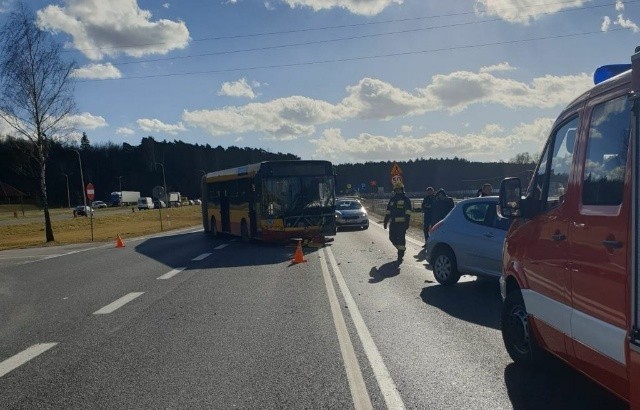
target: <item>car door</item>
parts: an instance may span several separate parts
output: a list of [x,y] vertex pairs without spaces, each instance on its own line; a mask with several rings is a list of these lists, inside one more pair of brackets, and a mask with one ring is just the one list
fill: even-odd
[[529,287],[522,291],[527,310],[533,318],[542,341],[551,351],[563,357],[567,355],[567,339],[571,332],[570,325],[571,310],[570,279],[567,267],[569,250],[569,244],[567,240],[570,209],[571,204],[567,200],[575,188],[568,184],[573,167],[575,138],[579,122],[579,116],[575,112],[567,115],[565,120],[555,127],[544,151],[529,188],[528,197],[538,213],[517,231],[522,251],[520,259]]
[[629,235],[631,196],[631,172],[628,163],[629,141],[632,101],[626,96],[626,88],[590,101],[586,112],[590,119],[588,131],[585,136],[585,146],[581,155],[584,160],[578,210],[573,217],[569,226],[569,236],[571,244],[571,274],[573,310],[571,321],[573,342],[576,358],[582,366],[596,367],[607,374],[602,383],[611,383],[610,387],[616,389],[615,384],[621,384],[625,377],[625,340],[630,324],[628,318],[628,281]]
[[497,203],[494,199],[484,201],[476,201],[469,203],[463,205],[462,213],[466,223],[465,230],[467,238],[460,245],[465,258],[465,269],[472,273],[500,277],[502,266],[501,250],[505,235],[505,231],[500,230],[495,226],[496,212],[495,208]]

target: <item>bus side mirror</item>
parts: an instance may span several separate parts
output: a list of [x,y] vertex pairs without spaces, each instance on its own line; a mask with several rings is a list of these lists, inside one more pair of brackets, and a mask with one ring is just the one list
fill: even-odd
[[501,182],[499,196],[498,214],[504,218],[516,218],[522,216],[521,203],[521,183],[519,178],[506,178]]

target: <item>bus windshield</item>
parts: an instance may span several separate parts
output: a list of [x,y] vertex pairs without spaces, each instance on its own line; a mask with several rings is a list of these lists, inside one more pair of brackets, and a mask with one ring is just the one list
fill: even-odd
[[300,214],[334,206],[335,201],[334,194],[334,179],[330,176],[302,176],[300,177],[285,177],[267,178],[263,181],[262,206],[265,214],[270,216]]

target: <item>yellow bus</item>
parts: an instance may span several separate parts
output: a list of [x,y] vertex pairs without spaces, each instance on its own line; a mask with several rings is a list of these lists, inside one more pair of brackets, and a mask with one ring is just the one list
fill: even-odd
[[300,238],[312,239],[324,235],[335,235],[335,176],[331,162],[315,160],[284,160],[282,161],[269,161],[208,173],[202,177],[202,213],[204,230],[215,236],[224,233],[241,237],[246,242],[255,239],[269,242]]

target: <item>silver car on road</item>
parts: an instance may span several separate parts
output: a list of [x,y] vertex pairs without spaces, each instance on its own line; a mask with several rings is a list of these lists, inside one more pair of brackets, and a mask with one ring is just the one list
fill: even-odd
[[499,278],[502,270],[502,254],[504,239],[511,223],[511,219],[501,218],[496,213],[498,197],[490,196],[467,199],[460,201],[446,217],[431,228],[429,237],[426,245],[426,257],[432,267],[434,276],[438,282],[444,285],[456,284],[462,274]]

